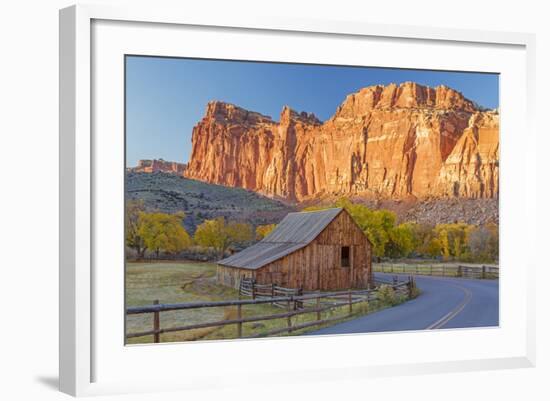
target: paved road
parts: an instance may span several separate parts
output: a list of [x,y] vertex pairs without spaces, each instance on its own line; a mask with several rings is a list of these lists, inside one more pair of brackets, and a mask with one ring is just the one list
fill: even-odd
[[[329,327],[312,332],[307,334],[336,334],[434,329],[499,326],[499,280],[483,280],[421,276],[416,276],[417,286],[423,291],[420,296],[396,307],[390,308]],[[377,273],[376,278],[381,280],[388,281],[395,275]],[[407,276],[397,275],[403,280]]]

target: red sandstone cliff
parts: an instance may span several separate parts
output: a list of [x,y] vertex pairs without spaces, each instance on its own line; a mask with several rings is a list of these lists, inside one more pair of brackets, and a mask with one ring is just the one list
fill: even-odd
[[412,196],[419,198],[443,197],[491,198],[498,197],[499,118],[498,112],[478,110],[474,103],[464,98],[459,92],[444,86],[432,88],[408,82],[400,85],[371,86],[349,95],[328,121],[322,123],[313,114],[297,113],[285,106],[277,123],[269,117],[222,102],[209,102],[204,118],[193,129],[191,158],[184,175],[190,178],[228,186],[241,187],[268,195],[295,201],[303,201],[322,196],[359,195],[369,198],[399,199]]
[[144,172],[148,173],[161,172],[170,173],[179,175],[183,175],[183,173],[186,167],[186,164],[175,162],[170,161],[166,161],[162,159],[154,159],[152,160],[139,160],[136,167],[129,168],[130,171],[135,172]]

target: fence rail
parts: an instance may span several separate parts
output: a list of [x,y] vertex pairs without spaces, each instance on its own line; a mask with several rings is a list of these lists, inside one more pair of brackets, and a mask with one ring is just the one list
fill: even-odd
[[479,266],[457,265],[425,265],[419,264],[415,265],[409,264],[393,264],[381,263],[379,264],[373,264],[373,271],[385,273],[395,273],[419,275],[427,275],[447,277],[458,277],[482,279],[495,279],[499,278],[499,266],[483,265]]
[[[239,282],[239,296],[249,296],[253,299],[269,298],[271,299],[279,297],[298,296],[303,295],[303,290],[300,288],[285,288],[272,283],[270,284],[257,284],[254,279],[244,278]],[[282,308],[286,307],[285,303],[274,301],[271,304]],[[294,305],[294,309],[301,308],[303,307],[303,302],[297,300]]]
[[[279,328],[245,337],[250,338],[288,333],[342,319],[353,314],[353,305],[363,302],[370,302],[377,299],[377,289],[363,289],[361,290],[354,290],[327,292],[318,292],[269,297],[265,296],[248,299],[228,300],[224,301],[162,304],[156,301],[151,305],[127,308],[126,313],[130,315],[143,314],[153,314],[153,326],[151,330],[126,334],[126,338],[132,338],[152,335],[155,343],[160,342],[160,334],[229,325],[236,325],[237,338],[243,338],[243,324],[276,319],[287,319],[286,327]],[[180,310],[186,310],[206,308],[222,307],[237,306],[237,317],[233,319],[185,325],[166,328],[161,328],[160,317],[161,312]],[[286,312],[260,316],[243,317],[243,306],[259,304],[285,304]],[[410,297],[415,286],[414,278],[410,277],[405,281],[388,283],[396,292]],[[321,313],[335,308],[348,306],[348,315],[321,319]],[[292,325],[292,317],[308,313],[317,313],[314,321]]]

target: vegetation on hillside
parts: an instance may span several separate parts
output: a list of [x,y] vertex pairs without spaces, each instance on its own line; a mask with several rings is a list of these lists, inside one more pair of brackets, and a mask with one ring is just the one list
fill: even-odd
[[[306,208],[307,211],[320,210],[331,207],[342,207],[346,209],[373,244],[373,254],[380,258],[426,257],[469,262],[494,262],[498,260],[499,237],[497,225],[490,223],[479,226],[458,222],[454,223],[433,225],[408,222],[398,224],[395,213],[385,209],[373,210],[363,204],[353,203],[349,199],[343,198],[333,204]],[[161,252],[165,254],[177,254],[187,249],[187,257],[197,260],[196,254],[203,255],[197,259],[203,260],[218,259],[224,257],[229,249],[238,250],[264,238],[275,228],[276,224],[256,224],[219,217],[205,220],[198,224],[193,235],[189,234],[184,225],[186,214],[182,212],[169,214],[156,211],[147,212],[143,200],[128,200],[126,208],[126,245],[133,250],[138,258],[153,254],[158,257]]]
[[205,221],[223,217],[227,220],[246,221],[254,226],[275,223],[281,220],[288,213],[296,209],[278,201],[244,189],[228,187],[203,182],[168,173],[143,173],[127,172],[126,177],[126,200],[131,201],[139,201],[147,212],[158,212],[173,214],[181,211],[185,213],[184,226],[189,233],[193,234],[197,227]]
[[182,211],[174,214],[168,214],[159,212],[149,213],[145,212],[143,201],[128,201],[126,205],[126,245],[134,250],[139,257],[143,257],[147,250],[154,253],[158,257],[161,251],[165,253],[176,253],[192,245],[192,239],[183,226],[181,222],[185,219],[185,215]]
[[129,200],[126,205],[126,246],[133,249],[137,258],[143,258],[148,254],[153,254],[158,258],[161,253],[171,255],[193,248],[195,252],[204,253],[214,251],[217,258],[222,258],[230,247],[243,247],[254,241],[256,234],[252,224],[235,221],[227,221],[223,216],[215,219],[206,220],[197,227],[192,238],[183,225],[185,218],[185,213],[181,212],[170,214],[159,212],[146,212],[142,200]]
[[398,224],[395,213],[384,209],[373,210],[362,204],[354,203],[346,198],[342,198],[330,205],[309,207],[303,210],[320,210],[332,207],[341,207],[347,210],[372,243],[374,255],[378,257],[399,258],[414,256],[419,256],[471,262],[493,262],[498,260],[498,225],[490,223],[480,226],[457,222],[458,223],[432,225],[409,222]]

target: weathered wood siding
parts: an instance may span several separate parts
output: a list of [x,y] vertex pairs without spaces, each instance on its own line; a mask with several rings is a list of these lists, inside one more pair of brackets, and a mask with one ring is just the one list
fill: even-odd
[[219,284],[220,284],[238,289],[241,278],[254,278],[255,271],[250,269],[227,267],[228,266],[217,265],[217,280]]
[[[367,238],[354,222],[347,212],[342,212],[325,228],[317,238],[305,247],[272,263],[254,271],[254,277],[258,283],[264,284],[275,283],[284,287],[299,288],[306,290],[327,290],[368,287],[371,282],[372,275],[371,262],[371,246]],[[341,246],[350,246],[350,267],[341,267]]]
[[[242,278],[254,278],[259,284],[269,284],[274,283],[281,286],[291,288],[302,288],[306,290],[330,290],[354,288],[366,288],[372,284],[372,267],[371,263],[372,247],[366,236],[355,223],[349,214],[343,211],[319,234],[317,238],[303,248],[267,265],[255,270],[243,268],[235,268],[218,265],[217,278],[220,284],[237,288]],[[350,246],[350,267],[341,267],[341,250],[343,246]]]

